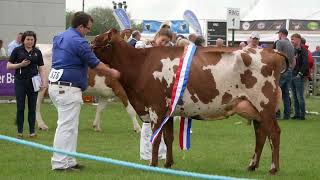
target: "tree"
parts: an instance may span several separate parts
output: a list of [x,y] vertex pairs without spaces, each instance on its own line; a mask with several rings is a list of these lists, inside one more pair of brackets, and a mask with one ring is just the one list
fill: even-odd
[[102,33],[112,28],[115,28],[119,30],[120,28],[116,20],[113,15],[113,10],[109,8],[102,8],[99,7],[91,9],[87,12],[93,17],[94,21],[93,27],[90,34],[88,35],[97,35]]
[[[117,22],[114,16],[113,15],[113,10],[110,8],[105,8],[97,7],[88,10],[88,14],[90,14],[94,20],[93,26],[90,33],[87,35],[91,36],[95,36],[104,32],[112,28],[120,29],[120,27]],[[66,28],[68,28],[71,26],[71,22],[70,22],[72,15],[76,12],[71,11],[70,12],[66,12]],[[139,24],[135,23],[131,20],[133,30],[137,30],[141,31],[142,29],[141,23]],[[129,14],[129,18],[131,19],[130,16]]]

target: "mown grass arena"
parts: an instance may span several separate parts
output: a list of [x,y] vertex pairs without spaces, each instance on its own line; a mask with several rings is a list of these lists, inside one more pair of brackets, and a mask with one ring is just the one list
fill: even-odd
[[[320,123],[318,115],[307,115],[306,121],[288,120],[279,120],[281,132],[280,172],[275,176],[268,175],[265,170],[269,168],[270,160],[270,145],[266,143],[261,159],[259,168],[254,172],[249,172],[244,168],[248,165],[255,142],[254,129],[245,122],[242,118],[235,116],[223,121],[207,122],[194,121],[191,138],[192,148],[188,151],[181,151],[178,146],[178,122],[175,122],[174,161],[173,169],[208,174],[245,178],[260,179],[319,179],[320,162],[319,130]],[[5,141],[0,141],[0,147],[2,154],[0,160],[0,179],[189,179],[185,177],[180,177],[126,168],[89,160],[77,159],[80,163],[86,165],[85,170],[80,172],[61,173],[53,172],[50,163],[51,153]],[[132,123],[121,103],[114,102],[109,104],[102,116],[102,132],[95,132],[92,128],[92,122],[95,112],[95,106],[87,104],[81,109],[78,144],[78,152],[148,165],[148,161],[139,160],[139,145],[140,135],[135,133],[132,129]],[[42,109],[43,117],[50,127],[49,131],[37,131],[38,135],[36,139],[24,138],[30,140],[45,145],[52,146],[57,116],[54,106],[50,103],[45,103]],[[0,104],[1,123],[0,134],[15,137],[16,133],[15,120],[15,104]],[[307,111],[319,111],[320,98],[307,98]],[[160,168],[165,161],[160,161]]]

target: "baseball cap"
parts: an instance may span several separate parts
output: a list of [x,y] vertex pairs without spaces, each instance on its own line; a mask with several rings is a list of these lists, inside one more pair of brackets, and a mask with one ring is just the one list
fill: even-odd
[[254,39],[255,38],[260,39],[260,35],[256,32],[252,32],[250,36],[250,38]]
[[282,28],[276,33],[282,33],[286,35],[288,35],[288,30],[287,29],[283,27],[284,28]]

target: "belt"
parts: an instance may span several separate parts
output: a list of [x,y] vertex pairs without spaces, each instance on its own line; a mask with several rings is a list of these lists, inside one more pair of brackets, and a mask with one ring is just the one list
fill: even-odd
[[79,88],[79,86],[77,86],[77,85],[70,82],[60,81],[56,81],[58,82],[49,82],[49,84],[54,84],[64,86],[76,87]]

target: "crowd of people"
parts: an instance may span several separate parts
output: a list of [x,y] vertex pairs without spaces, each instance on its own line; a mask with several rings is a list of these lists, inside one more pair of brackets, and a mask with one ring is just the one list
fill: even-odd
[[[52,61],[52,68],[49,78],[49,95],[58,113],[57,126],[53,143],[53,147],[59,149],[72,152],[76,151],[77,143],[79,118],[82,101],[82,93],[87,87],[87,73],[88,67],[94,69],[100,73],[117,79],[120,75],[118,71],[108,67],[99,60],[91,50],[89,43],[84,38],[86,34],[90,32],[94,21],[89,14],[82,12],[76,12],[72,18],[71,27],[53,38]],[[37,90],[35,90],[33,80],[35,76],[39,76],[40,80],[40,88],[44,88],[44,64],[41,51],[36,48],[37,37],[35,32],[31,31],[27,31],[23,33],[18,33],[16,39],[9,43],[7,52],[4,50],[3,41],[0,39],[0,56],[10,56],[7,68],[15,70],[15,89],[17,104],[16,123],[17,121],[17,134],[18,138],[23,138],[24,111],[25,107],[25,99],[27,96],[28,105],[29,138],[36,138],[35,125],[35,111],[37,99]],[[288,71],[281,75],[280,84],[284,109],[282,118],[279,111],[277,113],[277,117],[284,119],[293,119],[304,120],[306,111],[305,106],[305,84],[312,79],[312,73],[314,64],[312,56],[320,56],[320,45],[312,54],[308,49],[305,39],[299,34],[294,34],[288,39],[288,33],[287,29],[283,28],[278,31],[278,39],[274,44],[274,48],[286,54],[289,60],[289,66]],[[193,43],[198,46],[205,46],[205,42],[204,38],[192,33],[187,37],[175,33],[171,31],[170,23],[164,22],[154,37],[150,40],[142,40],[140,31],[128,29],[122,31],[121,36],[132,46],[136,48],[145,48],[161,46],[183,46]],[[57,171],[76,170],[84,168],[76,162],[75,158],[60,154],[54,153],[51,160],[52,169]],[[260,36],[257,32],[252,32],[246,42],[241,42],[238,47],[245,48],[264,48],[259,44]],[[140,150],[140,158],[148,160],[151,159],[151,146],[149,139],[141,138],[141,143],[145,145]],[[152,132],[150,123],[145,122],[142,126],[141,136],[145,137],[150,137]],[[218,38],[214,47],[219,48],[225,47],[224,39]],[[166,150],[162,140],[161,147],[159,153],[160,158],[165,158]],[[294,115],[290,117],[291,111],[291,103],[294,107]],[[290,90],[292,92],[293,104],[290,97]]]

